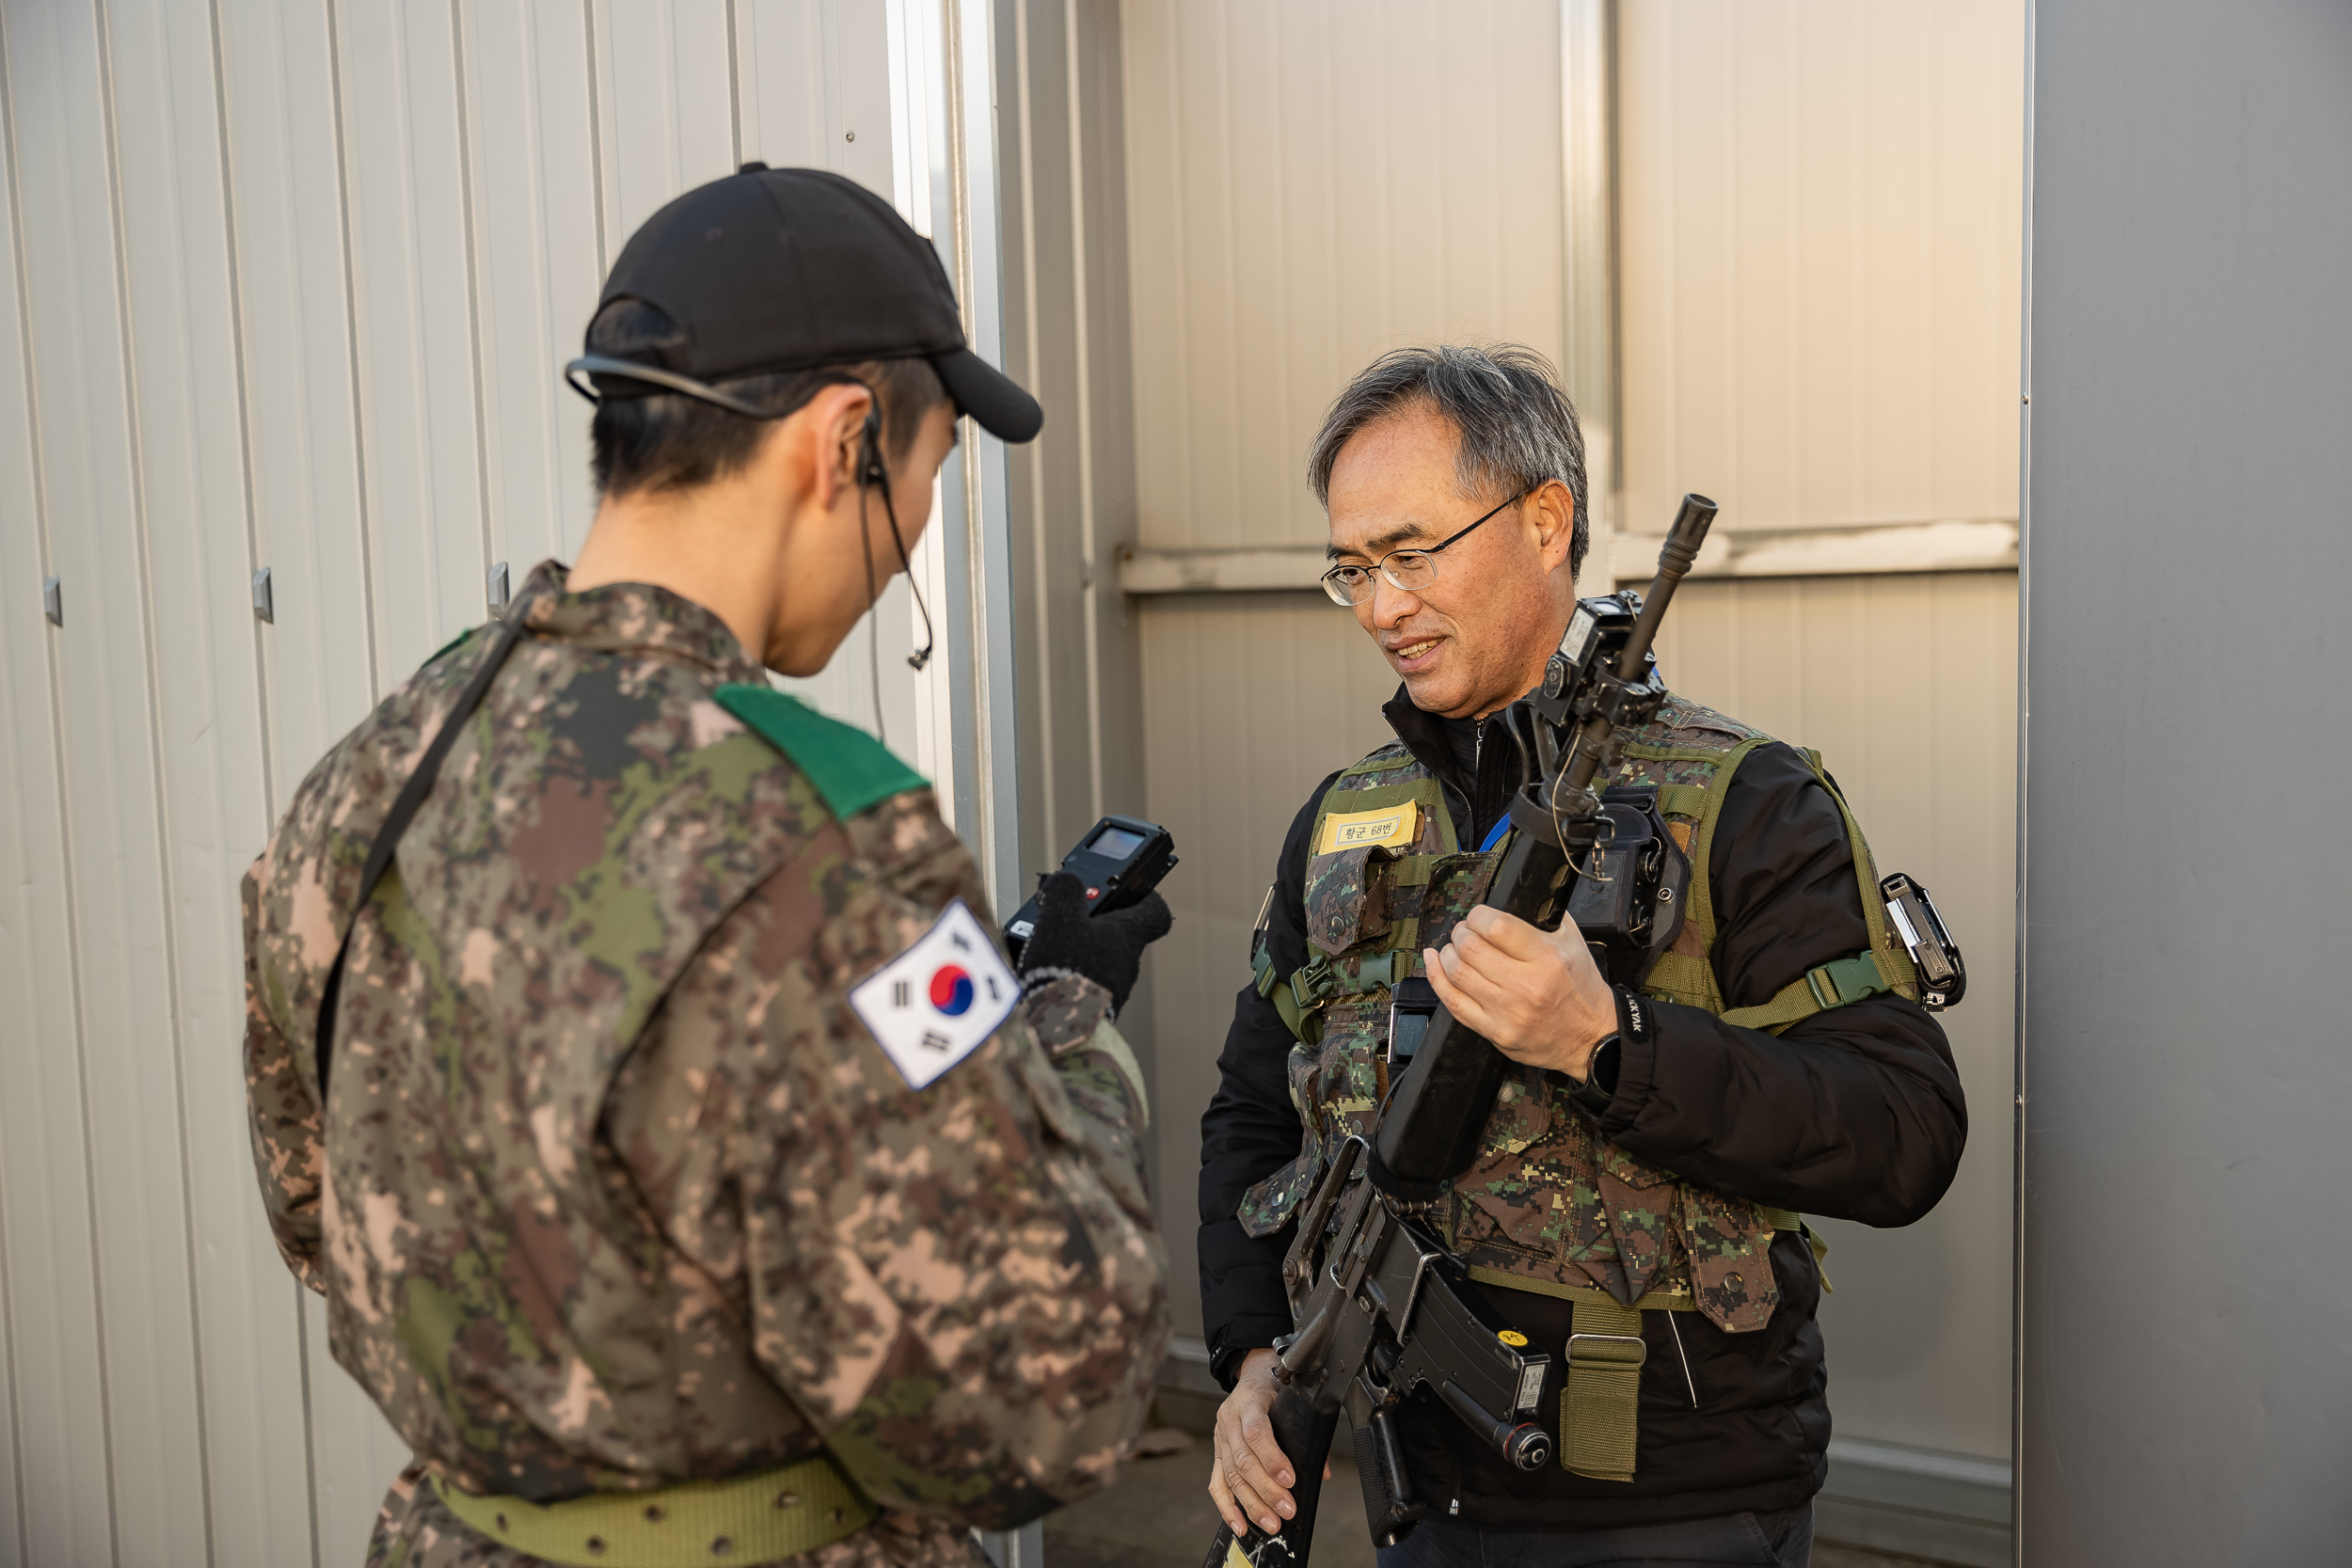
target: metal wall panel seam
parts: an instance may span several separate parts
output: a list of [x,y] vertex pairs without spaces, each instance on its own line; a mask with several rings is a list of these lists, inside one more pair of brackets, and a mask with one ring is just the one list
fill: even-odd
[[[1091,387],[1092,337],[1089,295],[1084,106],[1077,0],[1064,0],[1064,40],[1069,124],[1069,181],[1075,288],[1073,295],[1077,436],[1080,540],[1084,570],[1082,579],[1089,800],[1089,816],[1099,818],[1104,812],[1103,711],[1101,663],[1100,592],[1101,560],[1096,532],[1093,409]],[[1058,823],[1049,810],[1047,821]]]
[[[1057,770],[1050,763],[1056,752],[1051,594],[1045,591],[1049,553],[1044,454],[1045,435],[1031,445],[1030,536],[1039,585],[1034,600],[1035,687],[1038,704],[1039,746],[1044,761],[1039,770],[1042,822],[1049,840],[1058,833]],[[1015,177],[1022,189],[1021,248],[1025,365],[1033,394],[1041,380],[1036,220],[1038,191],[1032,115],[1029,0],[1013,0],[1015,98],[1020,163]]]
[[[8,1222],[8,1206],[5,1165],[0,1164],[0,1347],[5,1349],[8,1376],[8,1418],[9,1430],[10,1516],[20,1562],[30,1562],[31,1552],[23,1464],[24,1433],[19,1401],[20,1386],[12,1259],[13,1244]],[[23,261],[18,230],[13,124],[7,131],[9,170],[8,222],[11,245],[16,254],[20,319],[23,314]],[[6,18],[0,14],[0,81],[5,81],[7,66]],[[27,432],[27,445],[37,470],[39,460],[39,445]],[[43,576],[47,567],[45,536],[37,534],[41,540]],[[28,415],[33,405],[29,383],[24,390]]]
[[485,578],[495,555],[492,534],[490,467],[487,433],[487,393],[484,362],[481,296],[473,177],[473,142],[470,120],[470,87],[461,0],[451,0],[451,29],[458,137],[469,314],[469,342],[473,372],[473,405],[480,515],[481,569]]
[[[219,0],[207,0],[225,240],[229,267],[232,349],[248,569],[258,569],[261,553],[257,479],[244,308],[230,125],[226,56]],[[262,622],[256,618],[250,635],[261,741],[264,820],[275,824],[280,786],[278,775],[278,751]],[[306,1338],[297,1333],[294,1353],[301,1396],[305,1472],[303,1491],[313,1568],[319,1568],[320,1543],[311,1370]],[[290,1280],[298,1324],[304,1309],[299,1283]]]
[[190,1371],[193,1386],[199,1491],[202,1513],[204,1561],[214,1560],[214,1529],[201,1307],[199,1295],[190,1152],[183,970],[176,915],[179,908],[171,846],[175,842],[166,768],[152,568],[153,546],[143,456],[144,446],[129,278],[112,43],[107,0],[93,0],[107,174],[108,214],[112,228],[125,418],[132,462],[128,465],[142,643],[150,768],[161,887],[167,1028],[172,1061],[181,1200],[182,1252],[191,1344],[196,1353]]
[[[0,1162],[0,1370],[4,1370],[8,1447],[8,1531],[17,1542],[17,1561],[29,1562],[22,1459],[24,1432],[18,1399],[19,1374],[9,1212],[8,1184],[5,1162]],[[0,714],[8,718],[8,729],[13,733],[13,707],[0,692]],[[9,204],[13,223],[13,194],[11,190]],[[5,74],[5,63],[0,61],[0,76]],[[14,735],[8,736],[14,750]]]
[[606,172],[603,162],[603,130],[602,72],[596,44],[595,0],[580,0],[590,91],[588,97],[592,183],[595,195],[595,230],[599,279],[609,272],[610,247],[606,197]]
[[[243,291],[236,284],[240,269],[229,126],[226,71],[218,0],[206,0],[212,47],[218,158],[230,287],[229,296],[242,468],[248,572],[262,566],[256,502],[257,490],[246,347]],[[262,626],[257,617],[251,626],[251,641],[263,745],[264,814],[274,823],[278,785]]]
[[[91,1282],[109,1558],[119,1557],[111,1407],[103,1287],[100,1277],[96,1179],[91,1161],[87,1069],[87,1036],[76,858],[63,719],[64,697],[57,638],[46,638],[53,767],[59,813],[63,910],[69,957],[69,992],[73,1021],[85,1205]],[[0,119],[5,119],[9,169],[11,229],[37,502],[38,531],[44,572],[53,564],[48,479],[38,388],[37,347],[31,325],[30,281],[21,209],[24,196],[17,96],[12,87],[15,46],[12,10],[0,4],[0,86],[7,86]]]
[[[1007,461],[1003,442],[972,425],[961,450],[969,714],[956,724],[970,733],[974,820],[968,827],[993,896],[1002,903],[1020,883],[1018,767],[1012,684],[1013,652]],[[998,364],[1003,360],[993,46],[987,0],[945,0],[942,17],[953,253],[967,336],[974,352]]]
[[29,1562],[24,1500],[24,1485],[22,1460],[24,1431],[18,1402],[19,1376],[15,1324],[16,1321],[8,1210],[8,1187],[5,1164],[0,1162],[0,1358],[5,1370],[8,1433],[8,1532],[17,1542],[17,1561]]
[[729,124],[732,136],[731,168],[739,169],[744,162],[742,128],[743,119],[738,28],[737,0],[725,0],[727,71],[729,97]]
[[1562,82],[1565,298],[1562,372],[1577,401],[1586,452],[1588,538],[1609,552],[1612,534],[1624,525],[1616,503],[1618,386],[1615,100],[1615,0],[1560,0]]
[[2019,564],[2016,714],[2015,892],[2013,995],[2011,1428],[2011,1561],[2020,1568],[2026,1561],[2026,1330],[2028,1064],[2027,1020],[2030,816],[2029,812],[2031,685],[2032,573],[2031,482],[2032,464],[2033,268],[2038,0],[2024,0],[2023,104],[2024,109],[2021,210],[2018,493]]
[[361,344],[353,245],[348,141],[344,126],[344,87],[340,36],[342,0],[328,0],[325,7],[334,139],[348,368],[351,396],[353,457],[371,705],[383,698],[385,688],[379,651],[380,622],[375,568],[375,546],[367,467],[366,393],[360,359]]

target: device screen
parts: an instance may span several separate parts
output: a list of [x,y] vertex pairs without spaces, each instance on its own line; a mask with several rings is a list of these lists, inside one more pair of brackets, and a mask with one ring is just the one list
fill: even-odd
[[1119,860],[1131,853],[1144,843],[1144,835],[1114,826],[1104,828],[1086,846],[1091,852],[1111,860]]

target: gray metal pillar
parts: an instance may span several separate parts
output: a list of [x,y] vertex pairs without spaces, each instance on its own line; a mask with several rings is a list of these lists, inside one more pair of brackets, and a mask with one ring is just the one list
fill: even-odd
[[2352,872],[2352,731],[2344,691],[2352,653],[2352,8],[2335,0],[2040,0],[2035,16],[2030,152],[2022,834],[2018,1482],[2022,1561],[2033,1565],[2320,1563],[2352,1555],[2352,1049],[2347,1049],[2340,889]]

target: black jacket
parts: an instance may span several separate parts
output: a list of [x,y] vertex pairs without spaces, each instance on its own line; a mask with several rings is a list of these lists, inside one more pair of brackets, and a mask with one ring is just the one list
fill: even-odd
[[[1809,1017],[1777,1037],[1725,1025],[1701,1009],[1659,1002],[1650,1040],[1624,1039],[1602,1133],[1631,1153],[1712,1189],[1775,1207],[1891,1227],[1924,1216],[1952,1180],[1966,1134],[1963,1097],[1942,1028],[1916,1004],[1886,993]],[[1822,1484],[1830,1429],[1816,1265],[1800,1237],[1782,1232],[1771,1249],[1781,1302],[1765,1329],[1730,1336],[1694,1313],[1645,1313],[1649,1353],[1644,1372],[1637,1473],[1630,1483],[1586,1481],[1556,1466],[1529,1476],[1513,1471],[1425,1394],[1405,1412],[1408,1465],[1430,1513],[1504,1530],[1550,1530],[1796,1506]],[[1793,749],[1774,743],[1751,752],[1729,783],[1708,868],[1718,928],[1710,961],[1730,1006],[1756,1006],[1813,967],[1863,951],[1869,943],[1851,851],[1837,807]],[[1230,1388],[1243,1355],[1291,1328],[1279,1272],[1292,1229],[1253,1241],[1234,1219],[1242,1192],[1297,1154],[1302,1128],[1288,1097],[1285,1063],[1294,1039],[1271,1005],[1245,987],[1219,1063],[1222,1083],[1204,1117],[1199,1259],[1207,1338],[1216,1373]],[[1462,840],[1476,844],[1502,812],[1515,758],[1504,736],[1482,747],[1478,725],[1421,713],[1399,693],[1385,711],[1401,739],[1438,776]],[[1272,957],[1284,974],[1307,960],[1302,905],[1308,837],[1327,777],[1295,817],[1281,851],[1269,919]],[[1556,1414],[1570,1305],[1528,1292],[1490,1289],[1488,1297],[1555,1362],[1543,1409]]]

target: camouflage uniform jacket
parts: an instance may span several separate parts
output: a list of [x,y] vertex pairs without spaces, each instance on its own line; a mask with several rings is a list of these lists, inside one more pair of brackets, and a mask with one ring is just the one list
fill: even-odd
[[[712,700],[719,686],[766,680],[715,615],[661,589],[618,584],[570,596],[550,562],[516,596],[529,628],[459,738],[369,908],[350,926],[362,861],[391,800],[493,639],[475,638],[432,660],[314,768],[245,883],[249,1108],[262,1198],[285,1260],[326,1302],[331,1348],[419,1456],[387,1500],[373,1561],[513,1567],[532,1560],[467,1531],[421,1476],[540,1501],[758,1471],[826,1450],[882,1512],[875,1526],[795,1561],[833,1564],[973,1561],[968,1527],[1007,1528],[1104,1484],[1140,1424],[1168,1332],[1163,1257],[1142,1178],[1143,1091],[1098,987],[1067,979],[1031,995],[989,1039],[920,1093],[911,1089],[844,998],[960,897],[990,922],[976,866],[920,787],[839,819],[799,768]],[[313,1052],[322,989],[345,928],[352,928],[324,1114]]]

